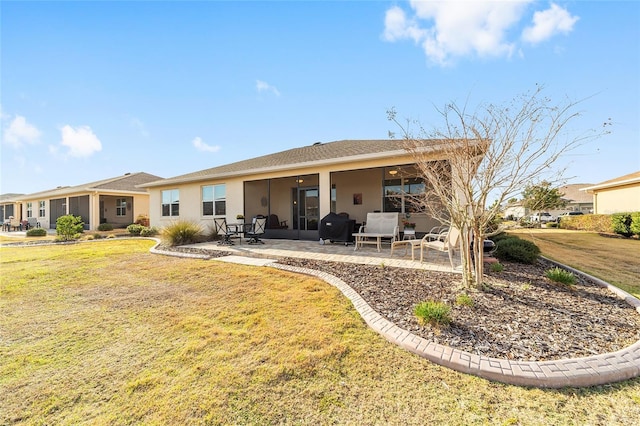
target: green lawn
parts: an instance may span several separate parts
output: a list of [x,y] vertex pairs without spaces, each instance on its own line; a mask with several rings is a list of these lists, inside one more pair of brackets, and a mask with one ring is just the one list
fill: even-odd
[[587,389],[539,390],[506,385],[454,372],[399,349],[368,329],[349,302],[333,287],[312,278],[271,269],[148,254],[151,240],[104,240],[68,246],[0,248],[0,424],[120,424],[363,424],[556,425],[560,424],[629,425],[640,419],[640,379]]
[[576,231],[552,229],[523,229],[509,232],[534,242],[541,250],[544,256],[585,272],[604,280],[640,298],[640,240],[604,237],[596,233]]

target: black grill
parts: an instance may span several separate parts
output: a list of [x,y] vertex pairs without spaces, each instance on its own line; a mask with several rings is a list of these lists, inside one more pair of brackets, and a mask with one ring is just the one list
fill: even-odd
[[321,219],[319,233],[320,240],[327,240],[331,242],[344,242],[346,244],[353,241],[353,235],[355,224],[355,220],[351,220],[345,215],[341,215],[334,213],[329,213],[328,215]]

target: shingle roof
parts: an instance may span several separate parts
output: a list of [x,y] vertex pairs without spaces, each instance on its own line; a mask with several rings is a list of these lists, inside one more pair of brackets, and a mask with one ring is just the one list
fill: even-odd
[[582,189],[590,186],[593,184],[569,184],[559,188],[559,193],[563,194],[562,198],[567,201],[571,203],[588,203],[593,202],[593,197],[580,189]]
[[[385,158],[405,154],[402,140],[344,140],[332,142],[315,144],[224,165],[182,175],[147,184],[141,186],[146,187],[157,186],[180,182],[187,182],[200,180],[208,178],[230,176],[241,174],[250,174],[270,170],[282,170],[314,164],[328,164],[345,162],[359,158]],[[434,148],[439,141],[432,141]]]
[[640,183],[640,171],[635,172],[609,180],[581,189],[584,191],[591,191],[597,189],[601,189],[614,187],[629,184],[636,183]]
[[22,197],[23,194],[9,193],[5,193],[7,194],[1,194],[0,197],[0,202],[6,203],[13,202],[17,200]]
[[20,199],[26,199],[45,198],[57,196],[61,196],[72,193],[96,191],[120,191],[145,193],[146,190],[138,187],[138,185],[159,180],[161,177],[142,172],[136,173],[128,173],[124,175],[116,177],[74,186],[69,186],[59,187],[45,191],[24,195]]

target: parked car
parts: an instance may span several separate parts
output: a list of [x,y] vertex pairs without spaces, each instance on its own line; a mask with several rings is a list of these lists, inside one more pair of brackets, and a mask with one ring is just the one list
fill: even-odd
[[560,222],[563,217],[567,217],[579,215],[583,215],[583,212],[579,211],[569,211],[571,212],[567,212],[560,214],[556,220],[556,222],[560,223]]
[[542,212],[544,213],[538,213],[534,214],[530,217],[531,222],[536,222],[545,223],[555,221],[555,217],[551,215],[551,214],[547,212]]

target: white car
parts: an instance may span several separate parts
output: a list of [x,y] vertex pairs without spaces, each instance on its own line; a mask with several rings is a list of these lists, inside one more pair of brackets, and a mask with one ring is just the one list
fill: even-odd
[[542,212],[544,213],[537,213],[531,216],[531,218],[530,218],[532,222],[537,222],[544,223],[551,222],[555,221],[555,217],[551,215],[551,214],[547,212]]

